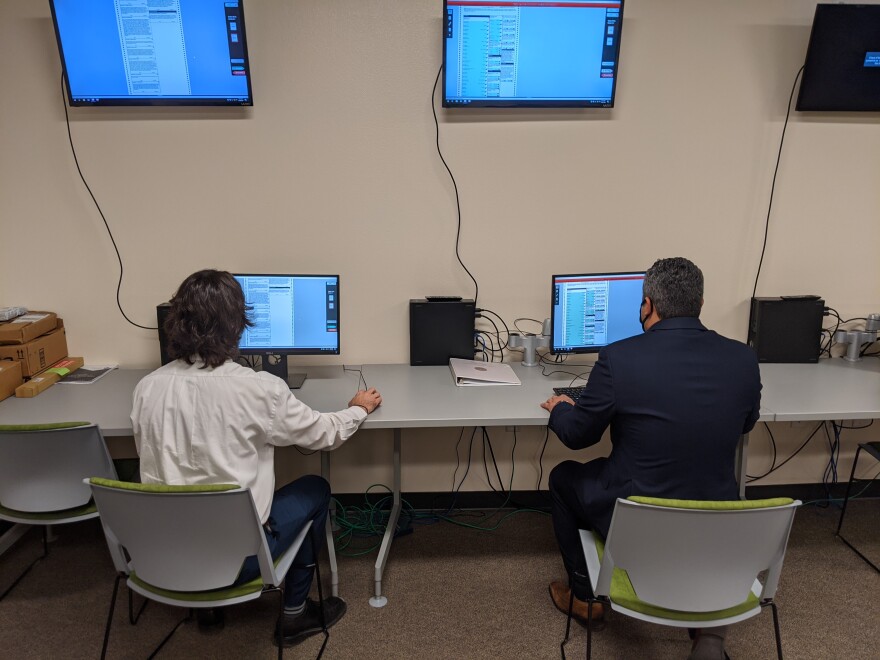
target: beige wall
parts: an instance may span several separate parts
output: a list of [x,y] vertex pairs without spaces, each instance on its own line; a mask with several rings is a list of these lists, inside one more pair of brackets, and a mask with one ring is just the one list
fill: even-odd
[[[473,285],[454,259],[455,203],[451,185],[435,150],[430,91],[440,63],[441,0],[247,0],[246,9],[255,103],[253,109],[70,109],[71,127],[81,167],[113,231],[126,268],[120,299],[130,319],[153,326],[156,304],[167,299],[184,276],[202,267],[271,272],[339,272],[342,277],[343,355],[324,363],[404,362],[408,360],[407,299],[433,293],[473,294]],[[687,255],[706,272],[705,324],[743,340],[779,140],[792,81],[804,58],[815,1],[627,0],[616,106],[613,110],[438,112],[443,150],[458,182],[462,207],[461,256],[480,283],[479,304],[507,318],[547,316],[550,273],[644,268],[659,256]],[[128,325],[115,306],[118,264],[102,220],[77,175],[67,140],[57,50],[47,2],[1,0],[0,53],[4,62],[0,100],[0,303],[55,310],[65,318],[71,351],[93,362],[142,367],[158,365],[157,334]],[[818,293],[847,318],[880,311],[880,133],[877,115],[793,115],[781,163],[759,295]],[[451,486],[457,430],[407,434],[403,487],[413,490],[445,490]],[[334,458],[334,488],[353,491],[390,478],[388,432],[366,432]],[[828,451],[817,440],[767,483],[819,481]],[[515,487],[533,486],[543,432],[534,429],[519,435]],[[797,447],[813,426],[776,424],[781,456]],[[552,437],[544,463],[602,453],[567,453]],[[760,429],[753,441],[752,472],[769,462]],[[508,453],[513,434],[495,428],[498,454]],[[293,472],[314,466],[295,454],[283,458]],[[473,468],[464,489],[486,487],[480,471]],[[865,434],[847,431],[847,448]]]

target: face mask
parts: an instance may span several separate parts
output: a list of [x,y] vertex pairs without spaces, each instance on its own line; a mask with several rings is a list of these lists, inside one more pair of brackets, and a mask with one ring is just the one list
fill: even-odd
[[645,323],[650,315],[650,313],[643,317],[641,311],[642,307],[646,304],[647,298],[644,298],[639,308],[639,323],[644,333],[645,329]]

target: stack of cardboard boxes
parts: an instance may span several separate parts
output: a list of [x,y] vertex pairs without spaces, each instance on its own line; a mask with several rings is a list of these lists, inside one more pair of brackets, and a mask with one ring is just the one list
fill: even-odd
[[0,324],[0,401],[12,395],[25,380],[34,378],[68,356],[68,349],[63,321],[53,312],[30,312]]

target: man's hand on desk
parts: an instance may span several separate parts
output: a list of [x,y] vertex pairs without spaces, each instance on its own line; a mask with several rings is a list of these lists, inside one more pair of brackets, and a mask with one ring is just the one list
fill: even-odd
[[573,399],[568,396],[564,395],[554,395],[540,405],[543,408],[549,412],[551,412],[556,405],[561,402],[565,402],[574,405],[575,403]]
[[354,406],[358,406],[364,409],[369,414],[375,410],[382,402],[382,397],[374,387],[367,390],[359,390],[351,400],[349,403],[349,407]]

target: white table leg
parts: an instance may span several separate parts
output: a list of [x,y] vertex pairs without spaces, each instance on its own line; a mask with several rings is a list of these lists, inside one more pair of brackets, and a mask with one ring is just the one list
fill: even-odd
[[401,429],[393,429],[393,505],[374,569],[375,593],[369,600],[370,605],[376,608],[384,607],[387,603],[387,597],[382,594],[382,578],[399,518],[401,507]]

